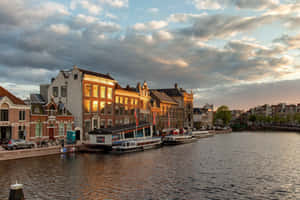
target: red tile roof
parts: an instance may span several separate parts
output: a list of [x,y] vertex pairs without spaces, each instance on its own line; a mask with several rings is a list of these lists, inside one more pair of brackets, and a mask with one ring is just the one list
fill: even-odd
[[0,97],[5,97],[5,96],[9,98],[14,104],[18,104],[25,105],[24,101],[18,98],[2,87],[0,85]]

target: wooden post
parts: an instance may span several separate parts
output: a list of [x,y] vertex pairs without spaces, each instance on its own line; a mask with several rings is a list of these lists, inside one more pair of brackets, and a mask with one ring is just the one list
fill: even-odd
[[18,184],[16,181],[16,184],[11,185],[10,188],[9,200],[24,200],[23,187],[23,185],[22,184]]

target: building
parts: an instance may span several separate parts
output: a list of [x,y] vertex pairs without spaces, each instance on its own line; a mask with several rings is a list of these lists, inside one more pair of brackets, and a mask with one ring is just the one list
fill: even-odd
[[193,113],[194,127],[198,129],[203,128],[201,127],[209,128],[209,129],[213,127],[213,117],[214,115],[213,110],[214,108],[212,104],[206,104],[206,105],[200,108],[195,108],[193,109]]
[[25,102],[18,98],[8,91],[2,87],[0,85],[0,143],[10,139],[24,139],[28,140],[29,139],[28,134],[30,131],[30,106],[26,105]]
[[81,140],[86,140],[89,131],[95,128],[105,127],[109,127],[113,126],[113,120],[114,122],[113,113],[115,88],[117,82],[108,74],[103,74],[82,69],[75,66],[70,71],[60,71],[56,78],[52,79],[51,83],[48,88],[48,101],[53,98],[54,102],[62,102],[71,113],[73,114],[74,118],[75,130],[80,133]]
[[189,128],[193,128],[193,92],[189,93],[185,90],[181,88],[178,88],[178,84],[176,84],[175,83],[174,88],[160,89],[156,89],[157,91],[162,92],[171,97],[178,103],[178,107],[177,112],[180,113],[180,112],[183,113],[178,115],[180,122],[178,126],[181,127]]
[[52,98],[49,103],[46,104],[44,98],[39,94],[31,94],[30,97],[31,114],[30,117],[30,135],[29,140],[33,141],[50,140],[56,140],[65,139],[66,135],[67,135],[67,131],[70,131],[74,129],[74,118],[70,112],[65,108],[63,103],[56,104]]
[[152,90],[151,93],[152,100],[153,114],[154,119],[153,119],[156,129],[157,130],[161,130],[169,128],[182,128],[182,122],[180,119],[179,113],[180,109],[178,109],[178,103],[172,98],[163,92],[155,91],[157,90]]

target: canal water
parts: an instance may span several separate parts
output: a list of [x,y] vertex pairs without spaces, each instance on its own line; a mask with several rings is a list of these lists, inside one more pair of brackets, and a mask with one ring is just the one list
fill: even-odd
[[72,199],[72,200],[123,199],[212,199],[216,200],[249,199],[255,200],[260,199],[283,199],[300,200],[300,134],[280,132],[242,132],[215,136],[211,138],[202,139],[194,143],[177,146],[165,147],[148,151],[123,155],[93,154],[78,154],[62,155],[0,162],[0,199],[8,199],[9,185],[17,180],[24,184],[25,199],[61,200]]

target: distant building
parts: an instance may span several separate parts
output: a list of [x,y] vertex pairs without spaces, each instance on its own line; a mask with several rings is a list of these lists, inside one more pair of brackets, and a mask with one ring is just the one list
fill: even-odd
[[214,109],[212,104],[207,104],[201,108],[195,108],[193,109],[193,113],[194,127],[198,129],[203,127],[208,128],[212,128],[213,124],[213,109]]
[[30,106],[26,105],[22,100],[18,98],[8,91],[2,87],[0,85],[0,143],[1,143],[6,140],[13,139],[24,139],[28,140],[29,138],[30,126]]

